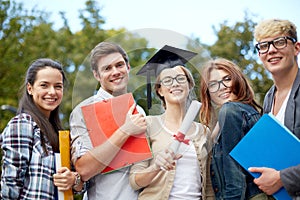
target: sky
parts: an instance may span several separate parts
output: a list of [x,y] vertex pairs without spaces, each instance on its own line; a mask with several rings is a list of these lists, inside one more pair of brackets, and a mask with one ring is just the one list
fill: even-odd
[[[300,18],[299,16],[300,0],[207,0],[129,0],[125,1],[119,0],[96,0],[101,10],[100,14],[105,20],[104,29],[115,28],[113,29],[125,28],[129,31],[139,31],[147,29],[156,29],[174,32],[181,36],[199,38],[202,43],[210,45],[216,41],[216,37],[212,27],[219,28],[219,25],[227,21],[228,25],[233,25],[238,21],[244,21],[245,11],[254,16],[251,20],[255,22],[268,18],[276,18],[287,19],[293,22],[300,30]],[[30,9],[34,7],[47,12],[52,13],[50,19],[51,21],[55,22],[55,27],[62,27],[62,21],[58,13],[60,11],[64,11],[72,31],[76,31],[81,29],[78,10],[83,9],[85,0],[15,0],[18,2],[22,2],[25,8]]]

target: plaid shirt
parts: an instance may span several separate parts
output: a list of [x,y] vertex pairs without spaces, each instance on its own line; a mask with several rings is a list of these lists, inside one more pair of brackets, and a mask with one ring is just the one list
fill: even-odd
[[50,144],[46,142],[46,147],[48,151],[48,156],[42,148],[40,137],[40,129],[30,115],[23,113],[16,116],[10,121],[0,137],[1,137],[2,142],[1,146],[3,150],[3,161],[1,183],[1,195],[2,199],[55,199],[55,192],[53,180],[53,175],[55,172],[55,158]]

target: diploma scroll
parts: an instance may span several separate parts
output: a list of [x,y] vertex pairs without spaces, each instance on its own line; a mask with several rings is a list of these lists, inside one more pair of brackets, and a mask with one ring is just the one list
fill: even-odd
[[186,140],[184,139],[185,135],[188,131],[198,112],[201,106],[201,104],[199,101],[193,100],[190,105],[188,110],[178,131],[177,135],[174,135],[175,138],[170,147],[171,150],[176,154],[178,149],[181,142],[188,144],[188,140]]

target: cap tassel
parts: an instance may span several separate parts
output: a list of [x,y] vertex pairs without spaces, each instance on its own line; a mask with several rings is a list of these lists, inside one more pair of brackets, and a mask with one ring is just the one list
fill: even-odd
[[150,73],[147,73],[147,103],[148,109],[150,109],[152,105],[152,101],[151,90],[151,78]]

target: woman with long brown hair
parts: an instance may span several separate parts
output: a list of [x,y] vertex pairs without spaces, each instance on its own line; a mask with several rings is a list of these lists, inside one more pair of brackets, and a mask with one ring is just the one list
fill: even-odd
[[262,110],[261,106],[256,102],[253,90],[249,82],[243,74],[239,67],[235,63],[223,58],[218,58],[209,61],[205,64],[202,70],[202,76],[200,88],[200,94],[202,105],[200,112],[200,122],[210,127],[212,131],[213,144],[211,170],[211,177],[216,199],[267,199],[268,197],[254,184],[252,176],[230,157],[229,153],[234,147],[246,134],[261,116]]

